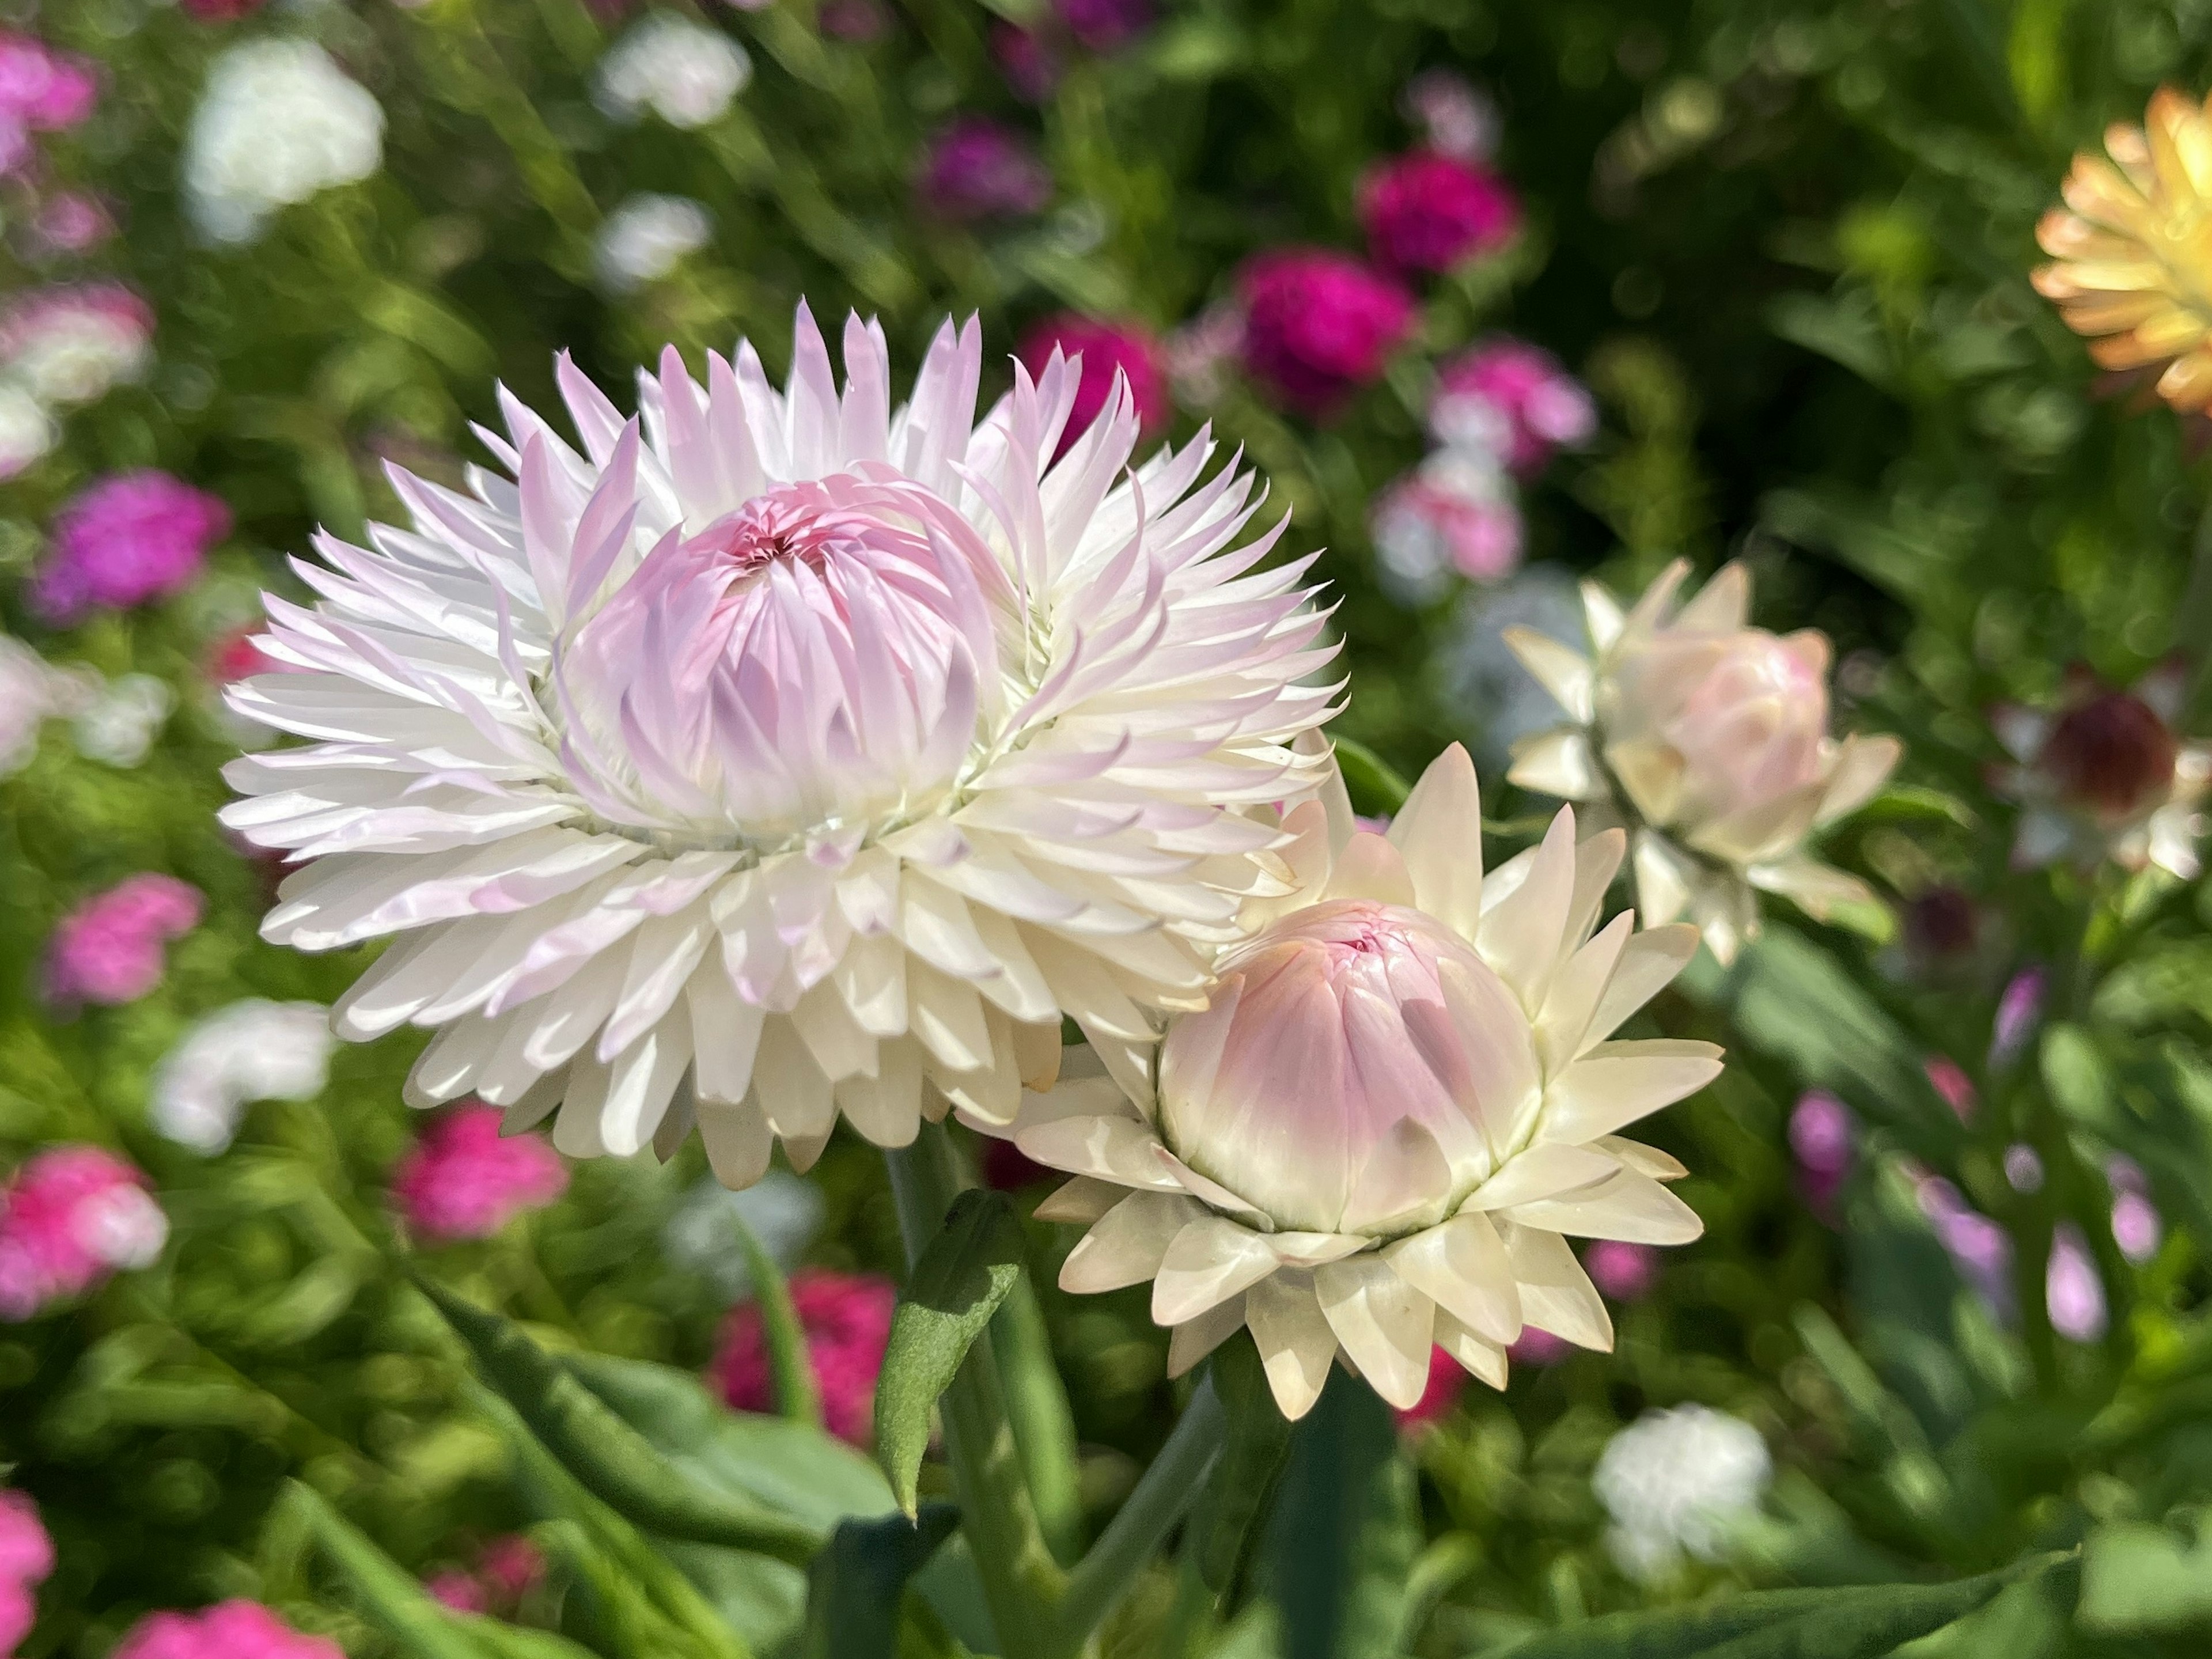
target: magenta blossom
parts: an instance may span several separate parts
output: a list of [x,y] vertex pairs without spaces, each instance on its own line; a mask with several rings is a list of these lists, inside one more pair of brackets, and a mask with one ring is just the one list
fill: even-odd
[[1923,1069],[1929,1083],[1962,1122],[1970,1120],[1978,1103],[1978,1092],[1971,1079],[1957,1063],[1948,1056],[1934,1055],[1925,1060]]
[[2003,1069],[2020,1057],[2039,1020],[2047,987],[2047,975],[2040,966],[2031,964],[2016,974],[2002,992],[1993,1024],[1988,1064],[1992,1071]]
[[11,1489],[0,1489],[0,1656],[13,1656],[36,1621],[36,1586],[51,1574],[55,1559],[52,1541],[40,1519],[37,1507],[28,1494]]
[[546,1206],[564,1193],[569,1178],[566,1166],[544,1138],[531,1133],[502,1138],[500,1109],[482,1104],[462,1104],[434,1120],[398,1166],[392,1182],[391,1192],[409,1224],[428,1239],[445,1241],[483,1238],[496,1233],[518,1214]]
[[1052,177],[1024,137],[1012,129],[986,117],[963,114],[939,131],[929,145],[916,187],[927,210],[945,220],[964,223],[1036,214],[1050,201]]
[[1389,357],[1412,333],[1417,311],[1413,298],[1398,283],[1352,257],[1326,249],[1290,246],[1261,253],[1247,264],[1238,283],[1246,318],[1243,345],[1248,370],[1300,410],[1318,419],[1332,412],[1351,392],[1379,378]]
[[817,12],[817,24],[824,35],[857,44],[869,44],[884,36],[893,26],[889,11],[877,0],[826,0]]
[[1595,1241],[1584,1254],[1584,1264],[1592,1281],[1604,1295],[1622,1302],[1638,1301],[1650,1295],[1658,1282],[1662,1261],[1661,1252],[1653,1246],[1620,1240]]
[[97,101],[98,82],[92,65],[72,55],[58,52],[32,37],[0,29],[0,118],[34,130],[56,131],[75,127],[88,117]]
[[1054,0],[1054,9],[1070,36],[1085,50],[1102,53],[1114,51],[1142,32],[1153,21],[1151,0]]
[[85,489],[65,506],[56,520],[50,552],[32,581],[31,604],[48,621],[65,626],[94,611],[125,608],[177,592],[189,585],[200,573],[209,548],[228,534],[232,517],[222,501],[162,471],[144,470],[112,475]]
[[1508,1358],[1514,1364],[1547,1367],[1557,1364],[1574,1352],[1574,1345],[1565,1339],[1534,1325],[1524,1325],[1521,1336],[1507,1348]]
[[1803,1094],[1794,1109],[1789,1124],[1789,1139],[1797,1164],[1798,1185],[1812,1210],[1825,1221],[1833,1224],[1836,1196],[1848,1174],[1852,1161],[1856,1126],[1851,1112],[1838,1097],[1821,1090]]
[[2046,1267],[2046,1305],[2053,1329],[2068,1340],[2083,1344],[2096,1342],[2106,1334],[2109,1321],[2105,1291],[2080,1228],[2071,1221],[2062,1221],[2057,1225]]
[[1438,1420],[1449,1413],[1462,1396],[1469,1375],[1442,1346],[1432,1346],[1426,1385],[1418,1401],[1409,1408],[1394,1411],[1394,1415],[1401,1431]]
[[474,1571],[456,1568],[440,1571],[425,1581],[425,1589],[444,1606],[465,1613],[507,1615],[544,1574],[544,1558],[535,1544],[521,1534],[505,1534],[488,1541],[478,1553]]
[[45,994],[50,1003],[66,1008],[86,1003],[118,1006],[143,998],[158,984],[165,968],[164,946],[198,925],[205,900],[197,889],[172,877],[149,872],[133,876],[79,905],[58,924],[48,945],[45,970]]
[[[879,1277],[811,1268],[793,1275],[789,1285],[791,1300],[802,1328],[828,1428],[849,1443],[864,1446],[872,1439],[873,1394],[888,1340],[896,1292]],[[772,1376],[762,1317],[757,1306],[750,1304],[733,1310],[724,1328],[721,1346],[709,1370],[709,1380],[732,1409],[764,1412],[773,1405]]]
[[1002,21],[994,25],[990,37],[992,52],[1010,88],[1021,100],[1032,105],[1045,104],[1056,88],[1065,67],[1059,46],[1042,31]]
[[1524,477],[1539,471],[1559,448],[1579,447],[1596,431],[1596,411],[1589,392],[1547,351],[1522,341],[1500,337],[1478,344],[1442,367],[1428,421],[1438,440],[1451,442],[1478,423],[1486,434],[1503,428],[1506,466]]
[[84,1294],[116,1270],[143,1267],[157,1258],[167,1239],[167,1222],[137,1169],[100,1148],[67,1144],[37,1153],[0,1190],[0,1319],[20,1321],[30,1318],[55,1299]]
[[109,1659],[343,1659],[343,1650],[330,1638],[307,1636],[291,1628],[264,1605],[242,1600],[230,1600],[195,1613],[166,1611],[155,1613],[140,1620],[113,1650]]
[[1358,193],[1357,209],[1373,256],[1383,266],[1402,271],[1443,272],[1469,258],[1496,251],[1517,234],[1522,218],[1517,199],[1501,178],[1475,162],[1429,150],[1417,150],[1388,162],[1364,178]]
[[51,195],[40,204],[33,226],[36,239],[44,248],[54,253],[82,253],[101,244],[115,234],[116,224],[108,207],[98,198],[83,192],[64,191]]
[[1126,376],[1142,433],[1153,435],[1166,425],[1173,409],[1158,340],[1139,325],[1109,323],[1065,312],[1038,321],[1024,335],[1018,355],[1034,376],[1042,374],[1055,347],[1066,357],[1081,359],[1081,376],[1071,413],[1060,442],[1062,453],[1088,428],[1107,404],[1116,370]]

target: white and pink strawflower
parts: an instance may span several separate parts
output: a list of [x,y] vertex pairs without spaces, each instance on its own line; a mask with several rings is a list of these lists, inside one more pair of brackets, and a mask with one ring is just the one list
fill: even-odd
[[1615,829],[1577,844],[1572,809],[1561,810],[1540,845],[1484,874],[1476,774],[1457,744],[1433,763],[1384,836],[1357,829],[1339,785],[1287,815],[1297,891],[1251,902],[1252,936],[1223,954],[1206,1007],[1173,1019],[1158,1055],[1157,1088],[1133,1096],[1106,1077],[1073,1079],[1026,1104],[1017,1140],[1025,1155],[1078,1176],[1039,1208],[1041,1217],[1095,1224],[1065,1262],[1062,1288],[1097,1292],[1151,1280],[1154,1320],[1173,1328],[1170,1370],[1180,1373],[1240,1328],[1249,1327],[1279,1406],[1293,1419],[1311,1408],[1339,1355],[1395,1407],[1413,1409],[1427,1387],[1432,1344],[1493,1387],[1504,1385],[1507,1349],[1531,1326],[1592,1348],[1610,1347],[1611,1322],[1567,1236],[1680,1244],[1700,1234],[1699,1218],[1662,1185],[1682,1166],[1618,1131],[1703,1086],[1720,1071],[1720,1049],[1703,1042],[1607,1040],[1690,959],[1698,937],[1686,925],[1638,932],[1629,912],[1594,932],[1626,838]]
[[466,495],[393,471],[412,527],[375,526],[365,549],[324,535],[301,574],[324,597],[310,610],[270,597],[263,651],[296,669],[232,687],[239,712],[312,742],[234,762],[232,828],[298,860],[264,936],[313,951],[398,935],[335,1011],[338,1032],[364,1041],[409,1024],[438,1030],[408,1085],[422,1106],[476,1093],[520,1128],[553,1115],[555,1145],[574,1156],[673,1147],[696,1121],[726,1183],[757,1180],[779,1138],[805,1167],[843,1114],[870,1140],[899,1146],[948,1103],[999,1123],[1058,1068],[1063,1014],[1133,1076],[1163,1008],[1194,1006],[1247,896],[1280,887],[1279,830],[1249,811],[1310,787],[1318,761],[1291,746],[1333,704],[1304,561],[1263,566],[1280,528],[1246,541],[1255,485],[1203,439],[1130,467],[1139,419],[1126,386],[1062,454],[1079,370],[1054,358],[977,421],[981,328],[941,326],[907,403],[895,405],[881,328],[849,319],[841,392],[823,337],[802,307],[787,386],[776,391],[749,343],[696,381],[672,348],[640,382],[641,416],[628,420],[563,356],[557,374],[580,450],[514,398]]
[[1511,782],[1595,807],[1631,828],[1638,901],[1647,922],[1663,923],[1687,915],[1723,964],[1758,931],[1759,891],[1785,896],[1817,920],[1875,901],[1859,879],[1815,860],[1805,848],[1808,835],[1864,805],[1884,784],[1903,753],[1894,737],[1829,736],[1829,641],[1816,629],[1781,636],[1747,625],[1751,579],[1741,564],[1728,565],[1686,605],[1677,601],[1689,565],[1675,561],[1626,612],[1595,582],[1583,586],[1591,655],[1528,629],[1508,629],[1505,641],[1569,715],[1570,722],[1516,744]]

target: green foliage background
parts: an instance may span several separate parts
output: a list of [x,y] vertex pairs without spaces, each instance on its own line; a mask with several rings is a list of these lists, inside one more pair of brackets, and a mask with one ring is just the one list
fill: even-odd
[[[1630,590],[1681,553],[1748,558],[1762,621],[1827,629],[1859,670],[1844,717],[1905,736],[1903,786],[1836,837],[1830,851],[1896,900],[1943,878],[1967,887],[2002,918],[1991,973],[1933,989],[1903,981],[1875,942],[1788,918],[1726,975],[1707,963],[1656,1013],[1668,1030],[1726,1042],[1734,1063],[1707,1093],[1662,1121],[1709,1233],[1623,1315],[1619,1353],[1529,1370],[1401,1442],[1356,1392],[1334,1394],[1293,1455],[1294,1496],[1343,1528],[1316,1537],[1279,1525],[1261,1544],[1252,1595],[1226,1626],[1189,1622],[1164,1568],[1109,1630],[1114,1654],[1161,1651],[1169,1631],[1233,1653],[1479,1653],[1541,1630],[1743,1589],[1957,1579],[2087,1541],[2087,1561],[2031,1571],[1965,1621],[1909,1648],[1917,1656],[2192,1654],[2212,1632],[2212,1580],[2195,1540],[2212,1507],[2212,1018],[2206,896],[2156,880],[2007,868],[2011,809],[1990,795],[1990,702],[2051,692],[2074,659],[2122,682],[2212,629],[2206,481],[2178,422],[2094,393],[2086,354],[2027,286],[2033,228],[2069,157],[2166,80],[2199,93],[2212,76],[2212,8],[2197,0],[1231,0],[1164,4],[1154,27],[1110,58],[1079,57],[1041,109],[1006,91],[968,0],[908,0],[872,44],[824,39],[804,0],[698,14],[742,40],[757,71],[728,115],[700,132],[611,125],[591,104],[589,71],[617,25],[574,0],[362,0],[276,8],[234,25],[137,0],[70,0],[27,19],[45,37],[99,58],[100,110],[83,131],[49,147],[58,175],[119,204],[126,234],[89,258],[155,302],[159,366],[70,420],[65,446],[0,496],[1,609],[55,659],[163,675],[185,705],[143,767],[118,772],[76,757],[58,726],[35,764],[0,787],[0,1142],[118,1144],[155,1176],[175,1228],[157,1268],[117,1279],[82,1306],[0,1332],[0,1461],[38,1498],[61,1546],[27,1651],[100,1656],[149,1608],[245,1594],[358,1652],[423,1651],[344,1568],[328,1515],[286,1484],[302,1481],[410,1574],[466,1557],[474,1540],[526,1523],[550,1540],[566,1602],[529,1616],[614,1658],[695,1650],[689,1592],[619,1566],[637,1540],[544,1473],[473,1393],[459,1349],[398,1271],[382,1187],[408,1137],[407,1042],[343,1051],[319,1103],[256,1107],[236,1148],[203,1160],[154,1136],[144,1121],[149,1071],[192,1018],[247,994],[330,1001],[359,961],[296,958],[257,942],[264,880],[214,826],[228,748],[201,686],[206,644],[289,582],[282,555],[393,514],[382,457],[449,477],[494,395],[549,398],[555,349],[614,386],[660,343],[721,348],[747,332],[779,373],[794,301],[877,312],[909,363],[943,313],[979,312],[994,350],[1066,307],[1167,329],[1226,294],[1240,260],[1287,240],[1355,245],[1354,181],[1411,141],[1398,100],[1418,70],[1448,66],[1496,97],[1503,163],[1530,213],[1523,245],[1425,291],[1420,340],[1343,417],[1323,428],[1231,385],[1208,415],[1273,478],[1293,547],[1329,546],[1352,700],[1343,727],[1411,774],[1446,739],[1474,734],[1437,671],[1456,599],[1409,614],[1376,585],[1364,528],[1371,496],[1418,457],[1431,365],[1483,328],[1535,339],[1586,377],[1605,411],[1589,453],[1555,467],[1528,501],[1531,555]],[[580,1168],[552,1210],[422,1265],[552,1346],[696,1369],[720,1311],[657,1241],[675,1202],[702,1171],[680,1159]],[[319,38],[377,95],[389,118],[378,176],[279,215],[260,240],[227,249],[200,242],[181,216],[176,157],[206,66],[222,47],[255,33]],[[1737,1412],[1775,1449],[1770,1514],[1735,1565],[1646,1590],[1622,1578],[1602,1547],[1589,1472],[1606,1438],[1646,1406],[1696,1400]],[[19,598],[56,505],[94,474],[158,465],[219,492],[239,530],[207,582],[173,603],[58,635],[40,630]],[[1084,1493],[1093,1525],[1165,1436],[1178,1395],[1138,1293],[1044,1308],[1085,1446]],[[38,954],[73,902],[139,869],[167,870],[213,902],[144,1001],[56,1023],[35,994]],[[928,221],[908,183],[925,135],[956,110],[996,113],[1034,134],[1055,181],[1052,208],[982,233]],[[714,216],[712,245],[619,301],[591,282],[592,238],[624,195],[659,189],[696,198]],[[1907,1155],[1955,1180],[2016,1242],[2018,1328],[2008,1329],[1959,1285],[1898,1159]],[[1792,1187],[1784,1121],[1797,1093],[1836,1090],[1868,1127],[1839,1231],[1809,1215]],[[817,1255],[886,1271],[898,1258],[869,1148],[834,1146],[823,1170],[832,1220]],[[2053,1227],[2071,1216],[2096,1248],[2110,1333],[2087,1346],[2052,1331],[2040,1277]],[[725,1581],[665,1551],[765,1650],[793,1637],[798,1589],[788,1568]],[[2172,1231],[2147,1267],[2112,1245],[2102,1167],[2124,1150],[2148,1170]],[[2006,963],[2051,964],[2051,1021],[2016,1066],[1984,1064]],[[1980,1107],[1963,1125],[1926,1083],[1923,1062],[1948,1054],[1977,1085]],[[2021,1194],[2004,1182],[2003,1147],[2025,1140],[2051,1178]],[[1032,1224],[1031,1262],[1046,1285],[1071,1235]]]

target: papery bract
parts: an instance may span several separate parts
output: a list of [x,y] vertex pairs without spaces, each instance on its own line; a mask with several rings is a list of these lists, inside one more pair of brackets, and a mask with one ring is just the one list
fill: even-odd
[[368,549],[321,537],[315,610],[270,597],[265,653],[299,669],[232,687],[240,713],[313,741],[234,762],[231,826],[301,860],[264,935],[313,951],[401,933],[338,1006],[340,1034],[362,1041],[408,1024],[440,1030],[408,1085],[419,1105],[477,1094],[523,1128],[555,1112],[554,1143],[572,1155],[675,1146],[696,1117],[718,1173],[733,1186],[758,1178],[780,1137],[804,1168],[843,1114],[879,1144],[910,1141],[925,1106],[999,1122],[1057,1067],[1065,1014],[1127,1073],[1141,1066],[1155,1011],[1192,1002],[1246,895],[1279,885],[1279,830],[1248,811],[1308,787],[1318,763],[1290,747],[1332,707],[1302,561],[1261,568],[1279,531],[1239,543],[1256,507],[1249,475],[1208,467],[1206,440],[1128,469],[1139,417],[1125,394],[1054,462],[1080,388],[1072,364],[1054,357],[977,424],[981,330],[940,330],[909,403],[894,409],[881,331],[852,318],[841,394],[824,341],[802,309],[789,385],[773,390],[749,345],[696,381],[672,349],[640,384],[644,418],[628,421],[563,358],[558,375],[583,451],[509,398],[507,435],[482,434],[509,477],[477,471],[465,495],[393,471],[415,528],[374,527]]
[[1017,1142],[1027,1156],[1078,1176],[1037,1214],[1096,1224],[1063,1267],[1063,1289],[1095,1292],[1151,1279],[1155,1322],[1173,1328],[1170,1370],[1182,1371],[1240,1327],[1250,1327],[1278,1404],[1292,1418],[1312,1407],[1339,1351],[1395,1407],[1411,1410],[1426,1389],[1432,1344],[1494,1387],[1504,1382],[1506,1347],[1531,1323],[1591,1347],[1610,1346],[1610,1321],[1564,1234],[1666,1244],[1697,1237],[1701,1224],[1661,1182],[1684,1172],[1677,1162],[1616,1132],[1711,1080],[1720,1051],[1702,1042],[1608,1042],[1612,1032],[1680,970],[1697,945],[1686,926],[1636,933],[1632,915],[1594,931],[1625,841],[1617,830],[1576,845],[1572,811],[1561,811],[1540,845],[1484,875],[1476,780],[1465,751],[1455,745],[1430,767],[1384,836],[1357,829],[1339,781],[1285,818],[1297,891],[1248,905],[1249,939],[1222,954],[1206,1007],[1171,1019],[1158,1058],[1156,1090],[1091,1078],[1025,1102]]
[[1646,919],[1666,922],[1687,913],[1724,964],[1758,928],[1757,890],[1785,895],[1817,920],[1874,900],[1861,881],[1816,861],[1804,849],[1808,835],[1860,806],[1881,788],[1903,752],[1895,738],[1828,737],[1828,641],[1815,629],[1782,637],[1747,625],[1749,575],[1740,563],[1727,567],[1690,603],[1676,604],[1688,565],[1676,561],[1626,614],[1601,588],[1585,583],[1584,598],[1595,659],[1529,630],[1510,630],[1507,641],[1568,714],[1571,723],[1516,744],[1512,781],[1573,800],[1599,804],[1632,824],[1638,898]]

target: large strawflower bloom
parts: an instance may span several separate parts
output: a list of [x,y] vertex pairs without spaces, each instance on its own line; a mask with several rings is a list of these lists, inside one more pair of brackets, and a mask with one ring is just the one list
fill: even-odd
[[2115,123],[2105,135],[2109,161],[2087,153],[2077,155],[2062,190],[2066,207],[2051,209],[2038,225],[2038,242],[2054,261],[2033,273],[2037,290],[2057,304],[2069,326],[2091,339],[2090,355],[2107,370],[2161,369],[2156,389],[2169,404],[2188,412],[2212,404],[2212,103],[2203,107],[2172,88],[2162,88],[2151,99],[2144,127]]
[[234,762],[232,827],[300,860],[264,936],[314,951],[401,933],[335,1011],[340,1035],[367,1040],[408,1024],[439,1029],[409,1083],[421,1105],[476,1093],[522,1127],[556,1111],[555,1144],[577,1156],[675,1146],[696,1115],[719,1175],[733,1186],[758,1178],[779,1136],[804,1166],[843,1114],[878,1144],[910,1140],[925,1099],[1001,1122],[1057,1066],[1063,1013],[1131,1070],[1161,1008],[1190,1004],[1248,894],[1279,886],[1278,831],[1245,810],[1305,787],[1316,763],[1289,745],[1328,712],[1332,690],[1300,683],[1326,661],[1298,562],[1259,568],[1279,529],[1232,549],[1257,507],[1251,475],[1207,468],[1206,441],[1127,470],[1138,421],[1125,389],[1055,464],[1079,374],[1056,359],[976,423],[981,329],[941,327],[907,404],[894,410],[881,329],[849,319],[842,395],[822,337],[802,307],[787,388],[775,392],[749,344],[696,383],[672,348],[639,384],[642,417],[629,421],[563,357],[558,378],[582,453],[510,397],[505,436],[482,434],[508,476],[477,471],[466,495],[394,471],[413,528],[374,527],[367,550],[325,536],[301,574],[324,597],[311,611],[271,597],[264,651],[295,668],[232,687],[240,713],[314,742]]
[[1638,900],[1647,922],[1663,923],[1687,915],[1723,964],[1758,928],[1757,890],[1784,895],[1816,919],[1874,901],[1862,882],[1810,858],[1803,846],[1810,832],[1858,808],[1883,785],[1902,753],[1894,737],[1829,737],[1828,639],[1815,629],[1781,636],[1746,625],[1751,581],[1742,565],[1727,566],[1690,603],[1676,605],[1688,564],[1675,561],[1626,614],[1605,590],[1587,582],[1583,590],[1592,657],[1530,629],[1508,629],[1505,641],[1569,714],[1571,723],[1516,744],[1511,781],[1572,800],[1596,804],[1632,829]]
[[1132,1098],[1111,1079],[1074,1079],[1026,1105],[1017,1142],[1029,1157],[1079,1176],[1040,1207],[1040,1216],[1097,1224],[1066,1261],[1061,1286],[1090,1292],[1152,1280],[1153,1318],[1174,1328],[1170,1369],[1183,1370],[1241,1326],[1249,1326],[1278,1403],[1293,1419],[1312,1407],[1339,1352],[1395,1407],[1409,1410],[1424,1394],[1433,1344],[1486,1382],[1503,1386],[1506,1349],[1528,1325],[1594,1348],[1611,1346],[1608,1316],[1564,1235],[1676,1244],[1698,1237],[1702,1224],[1660,1182],[1684,1173],[1675,1160],[1616,1132],[1705,1085],[1719,1070],[1719,1049],[1704,1042],[1607,1040],[1688,961],[1698,939],[1686,925],[1638,933],[1627,912],[1592,934],[1626,841],[1617,829],[1577,844],[1572,809],[1561,810],[1540,845],[1484,876],[1476,775],[1457,744],[1432,764],[1385,836],[1358,830],[1340,790],[1296,807],[1285,821],[1297,891],[1249,906],[1255,934],[1222,955],[1208,1004],[1171,1022],[1158,1054],[1156,1088]]

